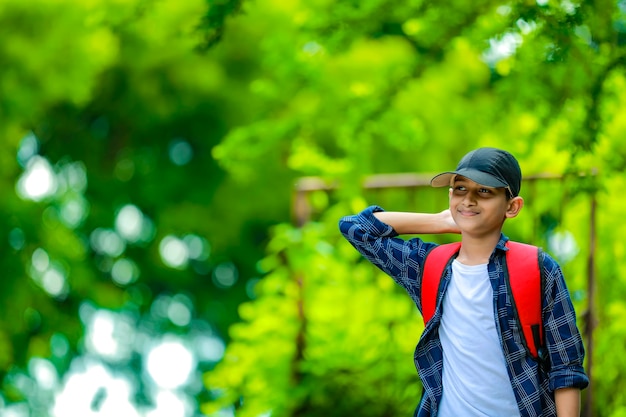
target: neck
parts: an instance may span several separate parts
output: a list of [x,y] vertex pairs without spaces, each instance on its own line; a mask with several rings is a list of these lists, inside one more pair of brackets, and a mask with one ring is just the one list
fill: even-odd
[[500,238],[500,234],[489,236],[484,236],[476,237],[463,234],[462,237],[462,243],[457,260],[462,263],[468,265],[475,265],[487,263],[492,253]]

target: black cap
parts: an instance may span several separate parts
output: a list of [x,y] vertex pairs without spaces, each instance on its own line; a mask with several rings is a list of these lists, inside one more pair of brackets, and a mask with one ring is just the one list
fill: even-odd
[[512,197],[519,195],[522,176],[520,167],[517,160],[513,155],[506,151],[494,148],[485,147],[474,150],[466,154],[459,163],[455,171],[445,172],[434,177],[431,181],[431,186],[438,187],[451,186],[456,175],[461,175],[479,184],[490,187],[499,188],[507,188],[510,192]]

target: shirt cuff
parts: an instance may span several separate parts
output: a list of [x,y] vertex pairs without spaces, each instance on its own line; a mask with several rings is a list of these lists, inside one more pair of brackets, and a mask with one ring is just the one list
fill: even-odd
[[551,390],[554,391],[561,388],[574,388],[585,389],[589,384],[589,380],[582,366],[576,366],[570,367],[550,371],[550,380],[549,385]]
[[376,205],[372,205],[357,215],[359,221],[363,226],[366,232],[375,236],[384,237],[394,237],[399,235],[393,228],[393,227],[383,222],[376,217],[374,213],[386,211],[381,207]]

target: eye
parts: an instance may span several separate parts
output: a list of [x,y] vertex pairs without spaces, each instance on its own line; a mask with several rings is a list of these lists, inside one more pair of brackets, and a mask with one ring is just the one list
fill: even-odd
[[467,189],[462,185],[456,185],[454,188],[455,191],[464,191]]
[[484,188],[480,188],[479,191],[479,193],[490,194],[492,191],[490,189]]

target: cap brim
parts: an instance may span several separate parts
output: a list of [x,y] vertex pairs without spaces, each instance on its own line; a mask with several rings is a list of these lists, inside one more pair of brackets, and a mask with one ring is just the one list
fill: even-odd
[[440,187],[451,186],[454,179],[457,175],[465,177],[481,185],[489,187],[498,188],[508,187],[508,185],[490,174],[478,170],[470,169],[462,169],[456,171],[443,173],[436,176],[431,180],[431,186],[436,187]]
[[446,172],[438,175],[432,178],[430,183],[432,187],[442,187],[451,186],[453,179],[456,175],[456,173],[454,172]]

